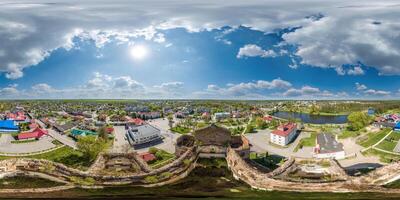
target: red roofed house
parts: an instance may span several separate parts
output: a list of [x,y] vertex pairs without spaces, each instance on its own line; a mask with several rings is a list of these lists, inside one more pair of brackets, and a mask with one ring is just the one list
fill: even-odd
[[270,123],[273,119],[273,117],[269,115],[268,116],[264,116],[263,119],[265,122]]
[[135,119],[130,119],[129,122],[137,126],[143,125],[145,122],[145,121],[139,118],[133,118]]
[[294,123],[290,122],[279,126],[277,129],[277,130],[272,131],[270,135],[270,142],[283,146],[285,146],[291,142],[294,138],[296,136],[297,130],[297,125]]
[[48,134],[47,133],[47,130],[41,129],[37,127],[37,128],[34,129],[27,132],[25,132],[18,134],[18,140],[31,139],[38,139],[44,135]]
[[7,119],[9,120],[13,120],[18,122],[19,121],[25,121],[27,119],[24,113],[22,112],[18,112],[16,113],[7,113]]
[[140,153],[139,155],[145,162],[149,162],[155,160],[156,158],[154,154],[147,152],[143,152],[145,153]]

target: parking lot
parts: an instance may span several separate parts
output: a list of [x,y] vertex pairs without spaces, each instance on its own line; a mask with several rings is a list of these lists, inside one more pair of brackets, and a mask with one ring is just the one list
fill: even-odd
[[173,133],[169,130],[168,120],[160,118],[161,119],[157,119],[148,121],[148,123],[157,128],[161,130],[161,134],[163,138],[161,141],[156,141],[142,145],[131,147],[125,137],[126,130],[124,126],[114,126],[114,131],[115,135],[113,149],[110,151],[115,152],[126,152],[132,150],[139,152],[148,152],[149,148],[154,147],[165,150],[170,153],[175,153],[175,145],[176,139],[181,135]]
[[0,138],[0,152],[3,153],[12,154],[29,153],[33,153],[42,151],[56,147],[56,145],[52,143],[53,140],[54,139],[48,136],[44,136],[40,139],[39,140],[26,143],[12,143],[10,142],[14,140],[13,137],[9,134],[3,134]]

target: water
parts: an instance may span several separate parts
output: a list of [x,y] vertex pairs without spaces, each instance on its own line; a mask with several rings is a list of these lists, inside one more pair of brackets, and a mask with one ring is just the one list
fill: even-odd
[[347,123],[347,115],[331,115],[333,116],[325,115],[312,115],[305,113],[288,112],[284,111],[278,111],[273,114],[273,116],[274,116],[285,119],[291,119],[289,118],[300,119],[303,123],[320,124],[342,124]]

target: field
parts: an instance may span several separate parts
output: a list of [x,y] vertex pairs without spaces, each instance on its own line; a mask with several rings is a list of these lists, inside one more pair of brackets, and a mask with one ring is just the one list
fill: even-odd
[[396,147],[397,143],[400,139],[400,133],[396,132],[392,132],[389,136],[378,145],[377,144],[377,148],[378,148],[389,151],[394,151],[392,150]]
[[372,146],[378,142],[384,137],[392,130],[390,129],[385,129],[381,131],[380,131],[377,133],[368,133],[367,138],[359,142],[358,142],[361,146],[366,147]]
[[[85,159],[82,153],[71,148],[66,146],[56,149],[56,150],[41,154],[30,156],[25,156],[23,157],[29,158],[40,159],[44,159],[64,164],[67,166],[80,169],[87,169],[91,164],[90,160],[86,158]],[[7,159],[13,157],[4,156],[0,156],[1,161],[2,160]]]
[[65,184],[55,182],[45,179],[35,177],[21,176],[17,176],[15,177],[8,177],[0,179],[0,189],[14,189],[33,188],[42,188],[60,186]]
[[299,143],[294,150],[296,152],[303,147],[311,147],[315,146],[317,134],[315,133],[310,133],[310,137],[304,138],[301,139]]

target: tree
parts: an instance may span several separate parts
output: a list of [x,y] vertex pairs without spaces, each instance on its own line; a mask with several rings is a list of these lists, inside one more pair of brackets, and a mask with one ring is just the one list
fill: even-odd
[[246,127],[246,133],[252,133],[254,129],[254,126],[252,124],[248,124]]
[[362,112],[352,112],[348,117],[348,125],[349,123],[348,129],[353,131],[357,131],[363,128],[370,123],[371,119],[366,113]]
[[79,137],[78,139],[77,146],[78,150],[82,152],[86,158],[90,159],[92,161],[96,158],[98,154],[106,149],[108,145],[107,144],[106,140],[100,137],[96,138],[96,136],[86,136],[82,137]]
[[266,122],[265,121],[265,120],[260,117],[257,117],[256,120],[256,124],[257,128],[261,129],[265,129],[267,126]]

